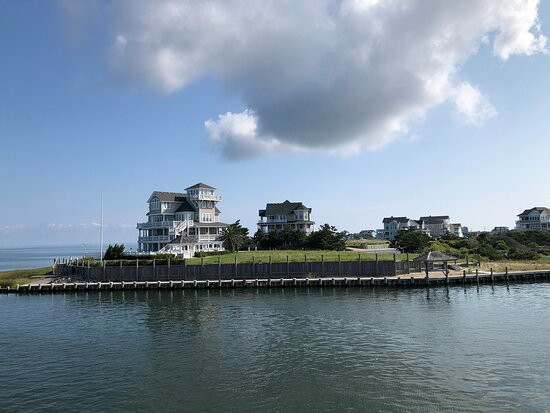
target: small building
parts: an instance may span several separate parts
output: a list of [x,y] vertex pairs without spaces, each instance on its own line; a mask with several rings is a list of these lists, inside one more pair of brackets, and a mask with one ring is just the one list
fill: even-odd
[[451,223],[449,229],[449,233],[457,237],[462,238],[464,237],[462,226],[460,223]]
[[509,231],[509,227],[505,226],[495,226],[491,232],[495,234],[505,233]]
[[368,229],[366,230],[362,230],[358,233],[356,235],[360,238],[365,239],[373,238],[377,238],[377,230],[372,229]]
[[149,208],[146,222],[137,223],[138,235],[138,251],[148,253],[172,253],[185,258],[192,257],[196,252],[205,251],[223,251],[223,244],[220,238],[221,233],[226,224],[219,221],[220,211],[217,207],[217,203],[223,198],[215,193],[215,188],[203,183],[199,183],[185,189],[186,192],[170,192],[154,191],[148,199]]
[[516,230],[520,231],[531,230],[550,230],[550,209],[545,207],[535,207],[528,209],[517,215],[519,219],[516,222]]
[[314,231],[315,222],[311,220],[311,213],[312,209],[307,207],[301,202],[291,202],[287,200],[281,203],[267,203],[265,209],[259,209],[259,215],[260,219],[257,224],[258,229],[266,233],[274,231],[279,231],[288,228],[301,231],[308,234]]

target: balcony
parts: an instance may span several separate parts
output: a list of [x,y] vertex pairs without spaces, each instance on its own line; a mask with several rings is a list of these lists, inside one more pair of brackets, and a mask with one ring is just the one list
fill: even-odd
[[139,243],[148,242],[170,242],[172,237],[171,237],[167,235],[162,235],[158,236],[146,236],[138,237],[138,241]]
[[210,194],[200,194],[196,195],[191,195],[190,198],[196,200],[213,201],[217,202],[222,201],[222,197],[220,195]]
[[163,228],[168,228],[177,226],[181,221],[162,221],[160,222],[147,222],[137,223],[137,229],[143,229],[158,228],[162,227]]

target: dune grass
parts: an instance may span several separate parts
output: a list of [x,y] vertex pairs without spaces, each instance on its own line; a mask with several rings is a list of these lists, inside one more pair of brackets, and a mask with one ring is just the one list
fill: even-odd
[[525,261],[481,261],[480,269],[483,271],[490,271],[491,267],[495,272],[504,272],[507,267],[509,271],[519,271],[542,270],[546,270],[550,269],[550,256],[543,256],[537,260]]
[[0,271],[0,286],[5,287],[9,286],[12,287],[16,286],[18,284],[25,284],[39,280],[45,278],[52,271],[51,267],[42,267],[44,268],[24,269],[16,270]]

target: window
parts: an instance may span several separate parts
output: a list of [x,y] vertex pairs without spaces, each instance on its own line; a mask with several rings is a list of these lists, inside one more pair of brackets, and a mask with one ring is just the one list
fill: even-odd
[[156,197],[152,199],[150,203],[150,210],[159,210],[160,208],[160,202],[159,198]]

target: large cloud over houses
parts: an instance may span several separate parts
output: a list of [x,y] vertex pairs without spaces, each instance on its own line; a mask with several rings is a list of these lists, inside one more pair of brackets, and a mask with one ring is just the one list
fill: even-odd
[[244,103],[246,110],[235,113],[233,108],[213,119],[205,119],[206,133],[213,145],[227,158],[238,159],[269,153],[312,150],[347,151],[379,147],[406,132],[411,122],[423,118],[429,109],[446,102],[451,103],[463,121],[479,124],[497,112],[479,88],[460,79],[460,66],[483,45],[498,59],[505,61],[514,55],[530,55],[545,51],[546,38],[541,34],[538,19],[538,0],[470,0],[452,1],[430,0],[254,0],[196,0],[168,1],[128,0],[114,2],[108,7],[113,27],[113,44],[109,52],[110,62],[116,72],[134,81],[165,93],[173,93],[206,76],[214,78]]

